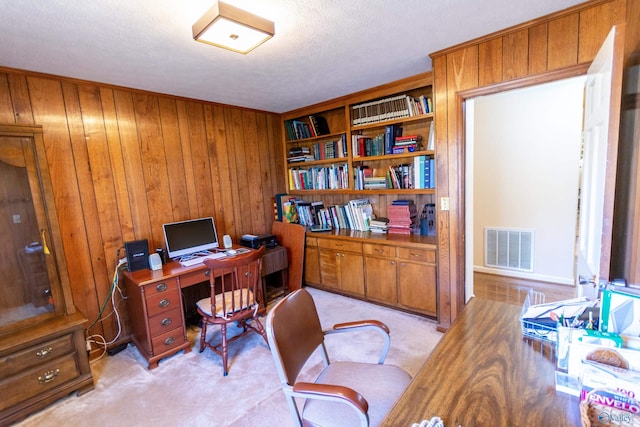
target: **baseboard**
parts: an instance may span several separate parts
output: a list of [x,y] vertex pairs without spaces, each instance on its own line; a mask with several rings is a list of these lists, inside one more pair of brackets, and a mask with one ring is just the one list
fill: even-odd
[[511,270],[505,270],[490,268],[482,266],[474,266],[474,272],[490,274],[508,277],[520,278],[528,280],[544,282],[566,286],[574,286],[573,278],[561,277],[529,273]]

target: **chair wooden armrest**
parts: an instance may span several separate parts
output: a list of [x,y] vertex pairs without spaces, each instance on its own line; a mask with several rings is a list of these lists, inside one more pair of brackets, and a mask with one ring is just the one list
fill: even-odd
[[304,397],[313,398],[312,395],[329,400],[345,401],[357,409],[364,414],[366,414],[368,410],[368,403],[364,397],[353,389],[343,386],[338,385],[320,384],[304,382],[299,382],[294,384],[293,389],[294,393],[302,393],[308,396]]
[[380,321],[374,320],[361,320],[359,321],[348,322],[336,324],[330,329],[325,330],[322,332],[326,335],[335,333],[352,332],[363,330],[373,330],[380,333],[384,339],[384,347],[377,364],[384,364],[387,355],[390,347],[390,331],[387,325]]
[[388,326],[382,322],[377,320],[361,320],[357,321],[335,324],[333,327],[334,330],[345,329],[366,326],[371,326],[380,328],[388,334],[390,333]]

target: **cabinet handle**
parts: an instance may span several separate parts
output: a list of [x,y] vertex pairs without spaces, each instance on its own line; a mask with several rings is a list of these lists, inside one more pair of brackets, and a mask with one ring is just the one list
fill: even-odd
[[336,241],[335,246],[340,247],[345,246],[341,243],[337,242]]
[[167,286],[166,283],[161,283],[156,285],[156,289],[158,292],[162,292],[167,290]]
[[170,300],[166,299],[162,299],[161,301],[160,299],[158,306],[161,308],[165,308],[170,305]]
[[169,337],[164,340],[164,344],[168,346],[174,344],[175,342],[175,338],[173,337]]
[[411,253],[409,254],[413,257],[419,257],[422,255],[418,253],[419,254],[415,253]]
[[402,261],[401,266],[404,267],[405,265],[404,261],[403,263]]
[[379,253],[384,253],[384,250],[378,248],[374,248],[374,252],[375,251]]
[[53,350],[53,348],[51,347],[47,347],[49,348],[42,349],[35,353],[38,358],[44,358],[48,356]]
[[170,318],[165,318],[161,321],[161,325],[163,326],[167,326],[171,325],[172,321],[172,319]]
[[43,374],[43,375],[38,377],[38,381],[40,384],[44,384],[50,382],[56,378],[60,374],[60,370],[59,369],[55,369],[55,370],[48,371]]
[[391,265],[396,265],[396,262],[395,261],[391,261]]
[[340,254],[336,252],[336,257],[339,257],[340,255]]

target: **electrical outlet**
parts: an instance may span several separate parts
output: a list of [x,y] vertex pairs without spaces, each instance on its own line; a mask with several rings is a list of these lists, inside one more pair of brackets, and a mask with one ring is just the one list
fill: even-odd
[[441,211],[449,211],[449,198],[447,197],[441,197]]
[[16,224],[20,224],[21,222],[21,215],[19,214],[13,214],[12,217],[13,223]]

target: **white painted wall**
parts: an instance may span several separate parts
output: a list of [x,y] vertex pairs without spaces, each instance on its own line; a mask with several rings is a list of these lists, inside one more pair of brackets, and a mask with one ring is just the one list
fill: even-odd
[[[473,135],[467,130],[467,149],[473,154],[471,171],[473,179],[472,205],[467,201],[473,208],[473,233],[466,236],[472,236],[474,270],[573,285],[574,256],[578,202],[579,172],[583,103],[584,76],[570,79],[476,98],[467,102],[467,112],[472,113]],[[484,226],[535,230],[533,272],[526,273],[484,268]]]

